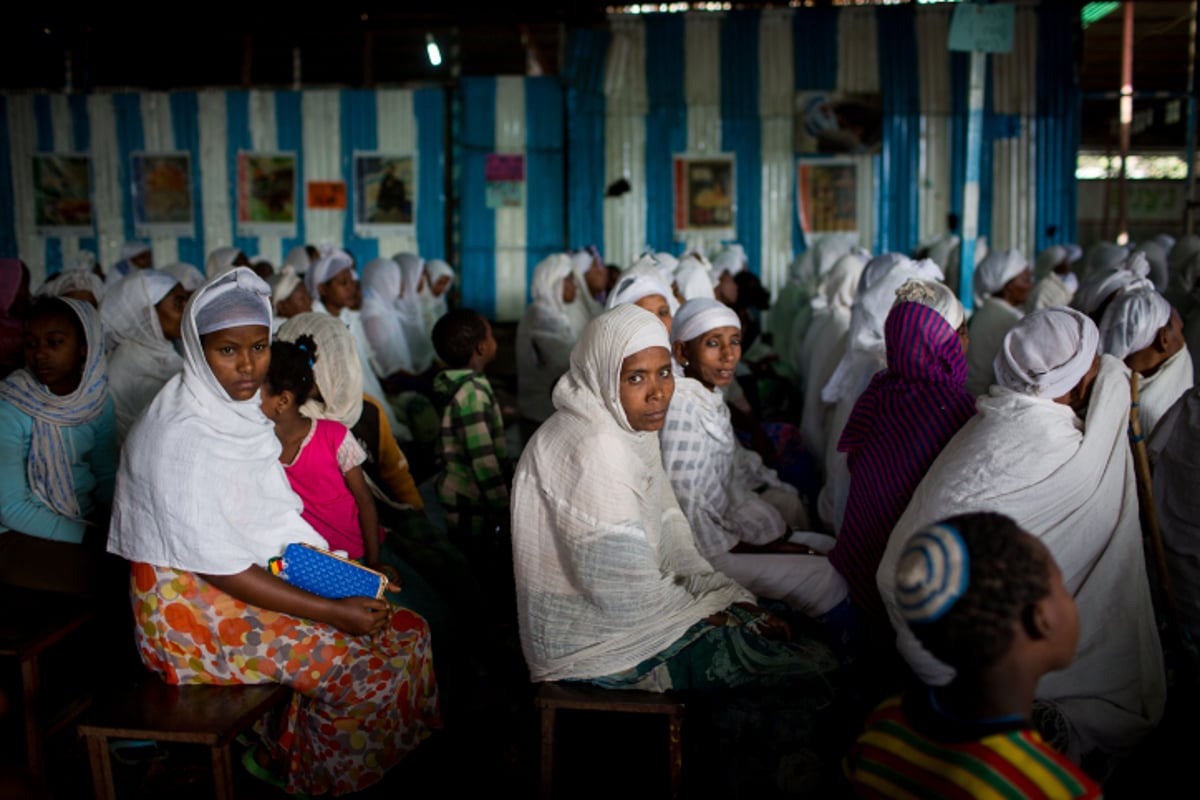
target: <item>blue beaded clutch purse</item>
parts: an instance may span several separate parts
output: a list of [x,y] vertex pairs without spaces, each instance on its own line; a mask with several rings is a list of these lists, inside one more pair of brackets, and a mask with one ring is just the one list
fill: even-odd
[[328,599],[339,599],[347,597],[367,597],[382,598],[388,582],[387,577],[380,572],[308,544],[292,543],[285,548],[282,557],[271,559],[269,563],[271,572],[292,585]]

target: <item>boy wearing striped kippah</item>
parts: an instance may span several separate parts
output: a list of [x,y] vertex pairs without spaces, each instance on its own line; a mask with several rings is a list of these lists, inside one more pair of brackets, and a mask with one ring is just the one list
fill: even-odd
[[1079,633],[1078,611],[1046,546],[1007,517],[996,514],[971,514],[955,517],[917,532],[908,542],[897,567],[896,601],[911,631],[932,654],[956,669],[955,679],[946,686],[924,688],[884,702],[868,718],[865,729],[847,755],[844,766],[851,787],[863,798],[1101,798],[1101,788],[1075,765],[1045,742],[1030,723],[1038,681],[1044,674],[1067,667],[1073,659]]

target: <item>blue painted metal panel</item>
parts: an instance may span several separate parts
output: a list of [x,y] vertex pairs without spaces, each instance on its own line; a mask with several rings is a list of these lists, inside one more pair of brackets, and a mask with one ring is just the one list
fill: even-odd
[[188,237],[180,237],[177,241],[178,256],[181,261],[203,269],[205,258],[203,235],[204,226],[203,207],[201,200],[201,174],[198,117],[198,95],[194,92],[179,92],[170,94],[169,101],[175,148],[190,153],[191,193],[194,220],[193,235]]
[[[275,96],[275,110],[277,134],[277,147],[282,151],[293,151],[297,153],[296,170],[296,182],[299,187],[305,187],[303,148],[302,93],[297,91],[276,91]],[[282,252],[285,257],[292,248],[306,243],[306,223],[302,203],[296,217],[296,237],[284,237],[281,242]]]
[[761,14],[757,9],[730,14],[722,23],[720,36],[720,55],[722,150],[735,153],[736,213],[736,239],[744,247],[751,269],[760,275],[761,265],[762,210],[761,121],[759,108],[759,39]]
[[646,70],[648,105],[645,163],[647,211],[646,230],[647,244],[658,251],[680,253],[683,245],[674,241],[673,157],[687,148],[687,111],[684,96],[683,55],[684,49],[684,21],[680,14],[650,16],[645,22]]
[[144,150],[144,135],[140,105],[140,95],[136,93],[125,93],[113,95],[118,151],[118,183],[120,194],[125,237],[127,241],[136,239],[132,194],[131,153]]
[[565,196],[564,187],[563,90],[557,79],[546,77],[525,78],[526,146],[526,248],[527,257],[526,276],[527,296],[534,268],[542,259],[555,252],[562,252],[565,246],[564,211]]
[[569,33],[564,77],[567,87],[567,200],[568,204],[567,237],[568,246],[573,249],[602,244],[604,235],[605,141],[606,98],[604,92],[604,77],[608,48],[612,38],[610,31],[595,29],[578,29]]
[[417,123],[417,156],[419,206],[416,220],[418,249],[424,258],[445,258],[447,254],[445,215],[445,148],[446,112],[445,95],[443,89],[424,89],[414,92],[414,113]]
[[883,118],[881,162],[881,193],[876,199],[881,221],[877,235],[880,251],[909,252],[916,246],[919,232],[920,112],[917,50],[914,12],[911,8],[881,7],[876,10],[879,29],[888,33],[879,37],[879,60]]
[[[90,125],[87,107],[87,99],[85,95],[74,94],[69,96],[68,103],[72,121],[74,151],[79,152],[88,152],[90,148]],[[81,237],[79,243],[80,249],[89,251],[94,254],[98,253],[98,244],[94,235],[90,237]]]
[[796,91],[817,90],[831,90],[836,88],[838,65],[838,17],[841,9],[831,7],[797,8],[794,17],[794,49],[795,87]]
[[[249,93],[244,91],[231,91],[226,94],[227,120],[227,155],[229,180],[230,208],[233,226],[233,241],[229,244],[242,250],[249,256],[258,252],[258,237],[242,237],[237,235],[238,201],[238,151],[253,151],[252,139],[250,131]],[[206,242],[206,247],[211,251],[226,244],[219,242]],[[296,200],[298,217],[302,211],[302,199],[298,191]]]
[[[1036,140],[1036,170],[1035,249],[1039,251],[1054,243],[1075,242],[1077,235],[1077,191],[1075,170],[1079,143],[1080,95],[1074,57],[1077,20],[1070,8],[1061,8],[1053,4],[1043,4],[1038,10],[1038,66],[1036,74],[1037,99]],[[1052,227],[1056,230],[1053,236],[1048,233]]]
[[460,191],[460,207],[462,298],[464,305],[494,319],[496,303],[495,270],[495,212],[486,205],[485,161],[488,154],[494,151],[495,127],[496,78],[463,78],[460,84],[461,108],[461,128],[458,146],[461,152]]
[[[377,151],[377,122],[376,93],[370,90],[342,90],[339,97],[340,113],[340,171],[347,181],[348,195],[352,194],[353,151]],[[367,262],[379,256],[379,245],[377,237],[361,238],[355,235],[354,226],[356,198],[349,196],[343,226],[343,248],[354,257],[359,273]]]

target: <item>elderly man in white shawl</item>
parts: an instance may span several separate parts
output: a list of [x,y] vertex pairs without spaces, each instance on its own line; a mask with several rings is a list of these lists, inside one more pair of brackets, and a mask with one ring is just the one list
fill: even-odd
[[1142,433],[1149,437],[1164,414],[1193,384],[1193,362],[1184,340],[1182,316],[1153,288],[1145,287],[1120,293],[1109,305],[1100,324],[1101,350],[1123,361],[1139,378],[1139,420]]
[[895,528],[875,577],[897,635],[897,647],[919,677],[929,685],[944,685],[954,672],[923,649],[904,624],[894,597],[896,561],[910,532],[955,513],[986,511],[1008,514],[1045,544],[1062,570],[1065,585],[1075,598],[1082,624],[1075,662],[1068,668],[1041,678],[1036,698],[1066,721],[1064,751],[1077,762],[1092,750],[1114,755],[1128,752],[1153,728],[1162,715],[1165,697],[1165,675],[1144,562],[1132,457],[1126,434],[1129,399],[1128,370],[1113,356],[1097,357],[1099,334],[1091,320],[1073,309],[1051,308],[1031,313],[1008,333],[994,363],[997,382],[977,404],[977,413],[955,436],[932,465]]
[[1022,309],[1033,287],[1032,274],[1024,257],[1014,250],[992,252],[979,265],[975,275],[975,292],[977,309],[969,324],[970,346],[967,352],[968,373],[966,389],[970,394],[979,395],[986,393],[993,380],[992,362],[1000,348],[1004,337],[1022,316]]

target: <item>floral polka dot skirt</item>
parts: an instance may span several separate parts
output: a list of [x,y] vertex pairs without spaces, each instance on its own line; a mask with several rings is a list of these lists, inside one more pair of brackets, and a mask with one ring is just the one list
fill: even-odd
[[275,756],[286,759],[288,792],[342,794],[362,790],[372,784],[440,725],[429,628],[422,617],[406,609],[394,609],[389,626],[377,637],[346,635],[332,626],[250,606],[213,587],[195,574],[135,563],[131,572],[131,592],[139,651],[144,663],[170,684],[227,684],[281,682],[295,690],[288,711],[268,725],[264,735]]

